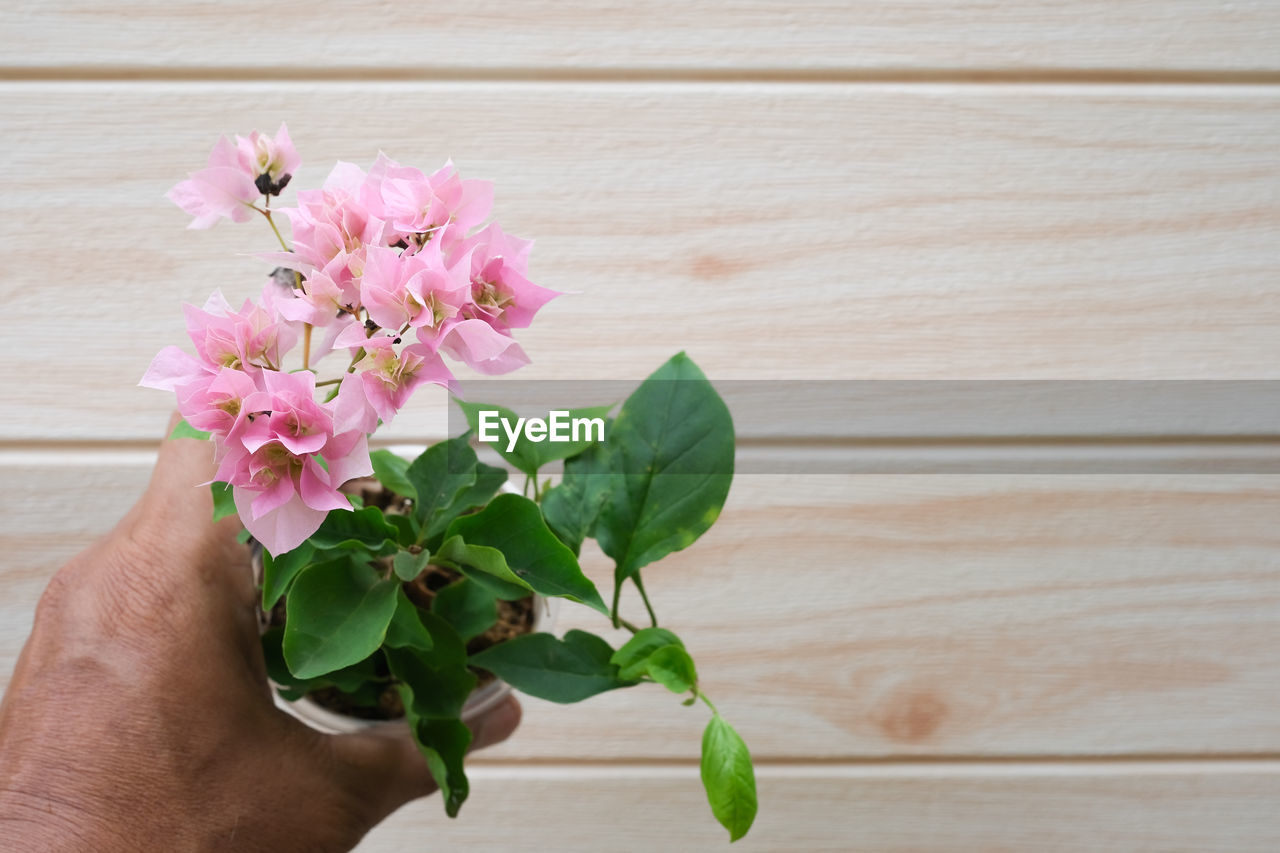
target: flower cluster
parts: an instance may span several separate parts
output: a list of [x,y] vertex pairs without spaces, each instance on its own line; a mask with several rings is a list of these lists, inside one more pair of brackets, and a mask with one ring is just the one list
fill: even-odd
[[[423,384],[453,385],[444,355],[486,374],[504,374],[529,362],[511,332],[529,326],[537,310],[558,293],[531,283],[526,274],[531,243],[506,234],[488,220],[493,188],[488,182],[462,179],[451,162],[430,175],[380,155],[369,171],[340,161],[320,189],[298,192],[296,207],[269,208],[270,200],[288,185],[300,162],[284,125],[273,138],[258,133],[217,142],[206,167],[176,186],[167,196],[194,217],[190,227],[208,228],[224,217],[238,222],[262,214],[279,237],[283,251],[263,256],[278,264],[257,301],[247,300],[238,311],[216,292],[203,307],[185,306],[187,327],[196,355],[170,345],[158,354],[140,384],[176,393],[179,412],[193,428],[209,432],[216,445],[217,480],[230,484],[244,526],[274,555],[293,549],[314,533],[330,510],[351,508],[337,489],[349,479],[371,473],[367,439],[380,423],[388,423]],[[334,349],[347,354],[349,362],[337,377],[319,381],[312,366]],[[293,246],[286,244],[272,217],[276,212],[290,221]],[[290,371],[285,359],[301,344],[301,368]]]

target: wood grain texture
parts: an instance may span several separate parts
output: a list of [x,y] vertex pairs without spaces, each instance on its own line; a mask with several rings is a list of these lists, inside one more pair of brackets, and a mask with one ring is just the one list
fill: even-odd
[[330,5],[319,15],[313,3],[283,0],[266,5],[248,0],[167,2],[82,0],[55,3],[7,1],[3,10],[6,69],[70,69],[88,73],[122,70],[169,76],[190,68],[260,74],[288,72],[430,74],[500,70],[599,72],[617,70],[695,73],[711,70],[738,74],[778,71],[959,71],[1072,69],[1135,70],[1280,71],[1275,45],[1280,35],[1280,8],[1267,0],[1221,3],[1205,0],[1087,0],[1066,5],[1045,0],[997,4],[949,0],[800,0],[747,0],[694,4],[662,0],[597,0],[568,7],[544,1],[515,4],[484,0],[461,7],[426,4],[407,10],[394,4]]
[[[1107,767],[1036,765],[1009,768],[975,765],[894,768],[762,768],[759,773],[761,811],[749,837],[735,844],[733,850],[790,852],[799,851],[1070,851],[1223,851],[1269,853],[1280,847],[1280,823],[1274,807],[1280,796],[1280,767],[1274,762],[1163,766],[1128,764]],[[405,853],[425,849],[509,852],[517,835],[526,850],[703,851],[726,848],[726,836],[710,819],[694,768],[674,768],[531,769],[487,768],[474,771],[471,797],[457,821],[446,821],[436,799],[409,804],[366,838],[358,853]]]
[[[697,659],[705,688],[762,760],[951,756],[1265,755],[1280,752],[1280,576],[1280,476],[929,477],[739,476],[719,523],[697,545],[650,568],[646,582],[663,622],[681,634]],[[47,454],[0,458],[0,551],[0,672],[7,675],[25,637],[38,593],[60,562],[111,524],[146,480],[148,454]],[[614,692],[568,708],[526,698],[526,720],[517,739],[486,754],[486,762],[683,758],[696,756],[704,713],[657,687]],[[559,625],[609,633],[599,616],[564,607]],[[583,565],[605,590],[612,568],[598,552],[588,551]],[[635,598],[626,597],[624,612],[644,613]],[[34,494],[20,484],[44,483]]]
[[[184,233],[185,217],[161,198],[173,181],[199,165],[216,133],[289,121],[306,162],[296,184],[314,187],[336,157],[368,162],[380,146],[404,161],[430,166],[452,154],[466,174],[497,180],[497,217],[510,231],[535,237],[534,276],[544,285],[583,293],[553,302],[522,340],[535,363],[520,378],[639,378],[683,347],[715,378],[1275,378],[1280,366],[1280,167],[1275,156],[1280,96],[1274,88],[768,85],[212,84],[12,84],[0,87],[0,129],[12,152],[1,166],[0,233],[8,246],[58,249],[5,269],[0,294],[14,323],[0,346],[5,364],[40,364],[42,381],[9,386],[0,425],[2,439],[149,438],[170,404],[166,395],[133,388],[154,351],[183,337],[178,300],[201,301],[216,286],[236,300],[257,290],[264,265],[242,253],[269,250],[269,235],[257,224]],[[93,308],[59,318],[56,334],[40,321],[66,291],[94,295]],[[389,435],[440,435],[443,425],[406,412]],[[361,122],[334,122],[335,104],[361,103]]]

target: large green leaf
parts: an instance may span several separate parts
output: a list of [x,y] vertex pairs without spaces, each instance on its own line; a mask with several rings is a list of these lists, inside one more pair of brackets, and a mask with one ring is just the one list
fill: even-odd
[[293,701],[310,692],[324,687],[335,687],[349,695],[358,694],[371,687],[374,692],[380,692],[383,685],[376,682],[378,653],[349,666],[313,679],[299,679],[290,672],[284,660],[282,648],[284,629],[280,627],[272,627],[262,635],[261,642],[267,674],[276,685],[283,698]]
[[283,641],[283,654],[290,670],[297,678],[313,678],[353,664],[371,655],[382,643],[396,606],[397,581],[383,580],[370,566],[349,556],[305,568],[290,587],[286,601],[287,618]]
[[729,411],[706,377],[684,353],[679,353],[643,382],[621,407],[609,438],[610,466],[616,478],[596,523],[595,534],[603,550],[616,562],[616,582],[632,577],[644,566],[693,543],[717,519],[731,484],[734,462],[734,429]]
[[731,842],[744,836],[754,821],[758,807],[754,773],[748,749],[742,739],[724,719],[715,713],[704,731],[702,743],[701,776],[713,814],[729,832]]
[[647,673],[649,657],[656,651],[669,645],[682,646],[680,639],[669,630],[657,627],[651,627],[638,630],[611,658],[611,662],[618,666],[620,677],[627,680],[637,679]]
[[465,577],[438,590],[432,603],[432,612],[449,623],[465,641],[486,632],[497,621],[498,615],[495,596],[479,583]]
[[412,462],[406,472],[406,477],[413,486],[417,496],[413,511],[414,518],[423,530],[425,540],[444,526],[436,517],[454,504],[462,494],[475,485],[477,478],[477,459],[465,435],[432,445]]
[[448,817],[456,817],[461,806],[469,794],[469,783],[465,773],[464,760],[472,738],[471,730],[459,719],[414,719],[411,728],[415,741],[426,760],[428,768],[439,787]]
[[603,638],[579,630],[570,630],[561,641],[550,634],[540,633],[522,635],[491,647],[471,657],[472,665],[489,670],[515,688],[532,696],[560,703],[573,703],[602,692],[635,684],[619,678],[617,666],[609,662],[614,651]]
[[319,528],[308,540],[313,545],[320,549],[364,548],[373,551],[390,550],[397,538],[397,529],[387,522],[381,510],[373,507],[351,510],[330,510]]
[[397,648],[411,647],[427,651],[433,647],[433,640],[421,617],[421,611],[408,598],[401,587],[397,589],[395,611],[387,629],[384,642],[388,647]]
[[646,668],[649,676],[675,693],[683,693],[692,689],[697,683],[696,667],[690,655],[681,645],[671,644],[654,651],[647,659]]
[[591,534],[602,505],[612,483],[610,475],[610,459],[606,445],[593,444],[581,453],[565,461],[561,483],[546,492],[541,501],[540,506],[549,527],[575,554],[579,553],[583,540]]
[[468,669],[464,642],[455,630],[443,619],[433,614],[419,611],[419,617],[432,637],[433,645],[429,651],[411,647],[383,649],[392,673],[397,679],[407,712],[417,719],[443,719],[459,717],[464,703],[476,684],[476,676]]
[[270,611],[298,574],[314,557],[316,548],[305,542],[296,548],[277,557],[273,557],[264,549],[262,553],[263,569],[262,594],[262,606],[265,611]]
[[494,548],[465,543],[460,535],[452,535],[441,544],[434,556],[435,561],[440,565],[455,569],[483,587],[496,597],[505,600],[517,600],[528,596],[534,591],[526,582],[512,571],[502,553]]
[[607,610],[595,586],[583,573],[573,552],[552,533],[536,503],[518,495],[504,494],[495,498],[479,513],[459,517],[449,527],[448,536],[460,535],[470,545],[479,545],[496,549],[504,555],[512,573],[541,595],[565,597],[607,614]]
[[[545,437],[536,441],[528,436],[518,415],[511,410],[501,406],[454,399],[465,415],[471,431],[481,441],[489,445],[504,459],[526,475],[534,477],[541,466],[549,462],[577,455],[600,439],[600,432],[608,432],[598,427],[584,428],[586,424],[580,424],[574,441],[573,421],[583,419],[604,421],[615,404],[555,411],[557,424],[563,421],[563,426],[556,426],[556,436],[564,435],[567,440],[552,440],[552,413],[541,419],[546,426]],[[488,432],[482,432],[481,412],[497,413],[496,418],[490,416]],[[505,427],[499,423],[499,419],[507,421]],[[516,432],[514,442],[509,431]],[[497,438],[486,441],[484,435]]]
[[378,449],[370,452],[370,458],[375,477],[383,487],[398,495],[412,499],[416,499],[416,491],[406,475],[411,462],[386,449]]
[[432,545],[438,545],[442,534],[453,520],[465,512],[486,505],[507,480],[507,473],[505,469],[477,462],[475,483],[460,493],[450,505],[437,512],[429,526],[427,542]]

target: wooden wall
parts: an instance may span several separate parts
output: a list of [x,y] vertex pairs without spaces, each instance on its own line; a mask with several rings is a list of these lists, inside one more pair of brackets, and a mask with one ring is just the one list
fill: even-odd
[[[306,162],[296,183],[316,186],[337,157],[367,164],[378,150],[422,167],[453,157],[467,175],[494,179],[503,227],[536,238],[535,280],[582,294],[555,301],[522,339],[534,361],[527,378],[637,379],[683,348],[715,379],[1280,379],[1280,2],[1187,0],[731,2],[376,4],[70,0],[58,4],[0,1],[0,203],[3,400],[0,423],[0,679],[6,679],[47,576],[140,491],[170,401],[134,386],[153,352],[183,335],[178,301],[255,291],[261,266],[238,253],[269,247],[253,224],[192,234],[162,193],[201,161],[216,134],[288,124]],[[761,815],[743,850],[1280,850],[1280,478],[1245,464],[1229,473],[997,474],[741,475],[718,525],[698,544],[648,573],[656,607],[696,653],[710,693],[751,745],[759,766]],[[615,693],[566,709],[531,700],[519,736],[477,759],[472,798],[458,822],[446,822],[436,801],[407,806],[367,838],[361,851],[508,850],[514,830],[539,850],[708,850],[724,843],[696,784],[700,714],[655,690]],[[1053,455],[1074,438],[948,436],[944,409],[924,452]],[[443,433],[442,400],[434,397],[399,419],[393,438],[418,442]],[[861,447],[774,437],[759,450],[841,460]],[[1205,436],[1121,443],[1119,456],[1197,454]],[[1251,438],[1251,452],[1273,456],[1280,427]],[[602,580],[610,567],[595,553],[586,568]]]

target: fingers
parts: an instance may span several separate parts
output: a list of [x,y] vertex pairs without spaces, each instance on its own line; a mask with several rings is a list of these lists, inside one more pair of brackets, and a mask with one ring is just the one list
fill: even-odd
[[[364,799],[375,811],[375,822],[412,800],[438,790],[424,759],[406,728],[394,734],[360,733],[334,736],[330,739],[334,752],[355,795]],[[470,752],[505,741],[519,725],[522,713],[520,705],[514,696],[510,696],[480,717],[467,723],[473,735]]]

